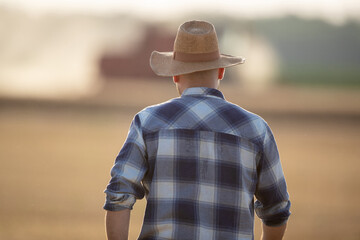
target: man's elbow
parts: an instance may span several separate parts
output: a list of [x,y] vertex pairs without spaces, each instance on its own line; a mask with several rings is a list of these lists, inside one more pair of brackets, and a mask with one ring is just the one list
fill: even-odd
[[275,204],[270,205],[266,205],[264,206],[260,201],[256,201],[255,204],[255,210],[258,217],[262,219],[263,223],[268,226],[279,226],[285,224],[291,214],[290,209],[291,204],[290,200],[285,200],[287,201],[282,201]]

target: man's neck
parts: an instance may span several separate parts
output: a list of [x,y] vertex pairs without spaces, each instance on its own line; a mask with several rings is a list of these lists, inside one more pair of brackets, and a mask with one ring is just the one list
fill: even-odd
[[197,81],[191,82],[191,80],[187,81],[183,81],[180,83],[176,84],[177,88],[178,91],[180,95],[184,92],[183,91],[187,89],[187,88],[200,87],[212,88],[217,89],[219,85],[219,81],[218,80],[214,81],[203,81],[199,82]]

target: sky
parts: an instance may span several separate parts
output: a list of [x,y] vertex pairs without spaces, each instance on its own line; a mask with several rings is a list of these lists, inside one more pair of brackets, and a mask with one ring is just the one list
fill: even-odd
[[[23,25],[19,24],[17,28],[4,28],[0,30],[9,31],[3,43],[7,50],[2,55],[3,59],[0,84],[0,93],[27,96],[59,97],[73,95],[85,94],[92,89],[93,63],[91,54],[96,54],[96,38],[83,45],[83,37],[87,31],[71,33],[71,28],[63,28],[61,34],[48,39],[45,45],[37,48],[32,45],[43,36],[43,30],[40,25]],[[166,20],[172,17],[182,17],[184,13],[199,12],[210,14],[214,13],[224,15],[228,14],[234,17],[245,18],[278,17],[285,15],[294,15],[306,18],[320,18],[334,24],[340,25],[350,18],[355,18],[360,22],[360,0],[250,0],[246,1],[240,0],[136,0],[129,1],[117,0],[0,0],[0,8],[5,7],[17,8],[35,16],[43,14],[56,13],[71,13],[75,12],[103,14],[116,13],[125,13],[151,20]],[[256,78],[261,79],[269,79],[272,70],[276,68],[268,63],[275,62],[276,57],[266,45],[257,43],[256,51],[248,54],[256,63],[252,68],[251,63],[247,63],[249,76],[244,78],[252,81]],[[74,46],[70,60],[67,46]],[[22,59],[27,54],[32,57],[20,62],[16,59]],[[258,62],[269,68],[262,67],[263,71],[258,70]],[[36,21],[30,21],[29,24],[36,24]],[[74,40],[82,43],[74,44]],[[27,34],[26,38],[19,37]],[[70,32],[72,37],[67,36]],[[91,27],[89,31],[91,35]]]
[[215,0],[142,0],[130,1],[108,0],[31,0],[0,0],[0,6],[3,5],[24,9],[33,14],[39,14],[51,12],[93,12],[98,13],[125,12],[144,17],[165,19],[171,16],[195,10],[228,14],[239,17],[250,18],[280,16],[290,14],[308,18],[321,18],[335,24],[339,24],[343,23],[349,18],[355,18],[360,20],[360,0],[253,0],[249,1],[233,0],[225,0],[221,1]]

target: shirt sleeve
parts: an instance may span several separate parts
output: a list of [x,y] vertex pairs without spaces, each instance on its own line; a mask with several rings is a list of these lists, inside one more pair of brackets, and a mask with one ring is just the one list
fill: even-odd
[[146,147],[143,139],[140,120],[138,115],[136,115],[133,120],[130,127],[127,138],[122,148],[115,161],[114,165],[111,170],[111,179],[105,191],[106,195],[106,201],[103,207],[105,210],[114,211],[118,211],[124,209],[132,209],[133,206],[137,199],[143,199],[145,192],[142,182],[144,176],[148,168],[146,158]]
[[263,142],[263,148],[261,158],[257,169],[258,175],[258,181],[255,194],[257,200],[254,205],[256,213],[266,226],[279,226],[286,223],[290,215],[290,202],[285,179],[281,164],[277,147],[273,134],[267,124],[265,124],[265,132]]

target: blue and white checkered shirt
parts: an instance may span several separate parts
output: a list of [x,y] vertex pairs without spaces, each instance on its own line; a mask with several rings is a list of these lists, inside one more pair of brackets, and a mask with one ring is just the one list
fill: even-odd
[[202,239],[206,240],[217,239],[253,239],[254,210],[266,225],[273,226],[285,224],[289,216],[290,201],[274,137],[266,122],[260,117],[226,101],[219,90],[208,88],[188,88],[183,92],[182,96],[161,104],[149,107],[138,113],[133,120],[126,140],[116,160],[111,172],[111,180],[105,191],[107,196],[104,210],[117,211],[126,208],[131,209],[136,200],[146,196],[147,203],[143,226],[139,239]]

